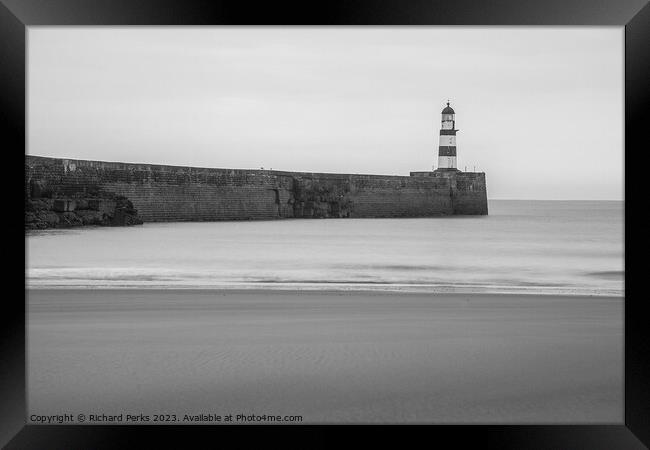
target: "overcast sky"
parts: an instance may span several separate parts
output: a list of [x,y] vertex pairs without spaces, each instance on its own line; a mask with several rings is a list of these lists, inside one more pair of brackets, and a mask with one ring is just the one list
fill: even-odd
[[411,171],[429,170],[436,164],[440,114],[448,97],[456,112],[458,165],[461,169],[486,171],[489,198],[556,199],[623,199],[623,27],[513,27],[491,28],[467,27],[205,27],[195,28],[29,27],[28,36],[28,153],[42,156],[226,168],[272,168],[277,170],[407,175]]

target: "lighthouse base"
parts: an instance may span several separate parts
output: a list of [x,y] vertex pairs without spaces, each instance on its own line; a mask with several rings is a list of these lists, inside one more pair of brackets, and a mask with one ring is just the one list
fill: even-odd
[[464,172],[454,168],[443,168],[432,171],[422,172],[410,172],[410,176],[425,179],[429,179],[433,182],[445,180],[449,187],[451,204],[452,214],[457,215],[488,215],[488,209],[485,172]]
[[463,172],[456,168],[439,168],[432,171],[410,172],[410,176],[427,177],[425,176],[436,177],[445,176],[458,173],[472,173],[470,172]]

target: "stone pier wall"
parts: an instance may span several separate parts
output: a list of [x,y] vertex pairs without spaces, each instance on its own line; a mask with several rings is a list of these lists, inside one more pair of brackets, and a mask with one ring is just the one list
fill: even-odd
[[98,214],[86,212],[103,210],[101,218],[115,222],[114,204],[133,212],[144,222],[242,220],[290,218],[365,217],[412,217],[469,214],[488,214],[484,173],[416,173],[406,176],[311,173],[232,169],[202,168],[62,159],[32,156],[25,156],[25,186],[26,212],[38,205],[56,214],[73,213],[78,216],[91,216],[98,222]]

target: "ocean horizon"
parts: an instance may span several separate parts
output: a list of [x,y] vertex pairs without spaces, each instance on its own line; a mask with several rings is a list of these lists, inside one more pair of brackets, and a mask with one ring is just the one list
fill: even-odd
[[29,232],[26,238],[26,281],[28,289],[74,288],[167,288],[389,291],[431,293],[519,293],[569,295],[624,296],[624,278],[623,201],[537,200],[489,200],[489,215],[416,218],[358,219],[300,219],[252,221],[148,223],[135,227],[93,227]]

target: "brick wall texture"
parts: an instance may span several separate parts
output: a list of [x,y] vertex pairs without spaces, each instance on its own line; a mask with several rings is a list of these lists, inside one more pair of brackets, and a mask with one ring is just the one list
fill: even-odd
[[33,156],[25,156],[25,195],[27,200],[40,197],[49,198],[84,198],[108,193],[128,197],[144,222],[242,220],[288,218],[353,217],[404,217],[487,214],[487,203],[485,174],[460,172],[430,173],[426,176],[398,176],[310,173],[231,169],[202,168],[62,159]]

